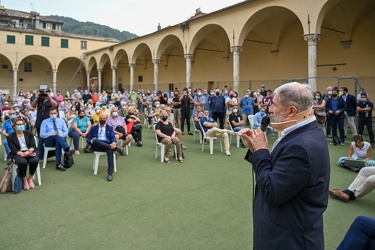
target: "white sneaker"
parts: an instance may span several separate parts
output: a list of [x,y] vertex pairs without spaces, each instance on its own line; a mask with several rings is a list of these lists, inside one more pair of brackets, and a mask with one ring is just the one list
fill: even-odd
[[232,135],[236,134],[237,133],[231,130],[226,130],[227,134]]
[[228,156],[231,156],[231,154],[229,150],[225,150],[225,154]]
[[74,154],[76,155],[80,155],[80,151],[79,150],[75,150]]

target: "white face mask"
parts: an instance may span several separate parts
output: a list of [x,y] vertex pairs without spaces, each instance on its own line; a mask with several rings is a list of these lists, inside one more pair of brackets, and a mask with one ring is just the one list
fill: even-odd
[[238,112],[238,109],[233,109],[233,112],[236,113]]
[[118,113],[116,112],[114,112],[111,114],[115,117],[119,116],[118,115]]

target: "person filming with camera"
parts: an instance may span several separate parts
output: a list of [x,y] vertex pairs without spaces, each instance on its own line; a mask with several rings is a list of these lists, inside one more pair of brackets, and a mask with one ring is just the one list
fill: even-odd
[[55,98],[51,96],[50,91],[47,86],[43,86],[46,88],[42,88],[42,85],[39,91],[35,93],[35,98],[31,105],[32,105],[33,108],[37,108],[38,112],[37,111],[37,116],[35,124],[35,127],[37,131],[37,134],[39,137],[40,133],[40,128],[43,120],[49,118],[49,112],[50,108],[54,107],[57,108],[58,106],[58,102]]

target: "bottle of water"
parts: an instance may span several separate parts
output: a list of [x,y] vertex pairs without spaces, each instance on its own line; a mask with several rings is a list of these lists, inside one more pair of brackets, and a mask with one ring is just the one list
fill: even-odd
[[368,117],[370,115],[367,113],[370,113],[366,110],[368,109],[368,105],[367,104],[365,109],[366,111],[365,117]]

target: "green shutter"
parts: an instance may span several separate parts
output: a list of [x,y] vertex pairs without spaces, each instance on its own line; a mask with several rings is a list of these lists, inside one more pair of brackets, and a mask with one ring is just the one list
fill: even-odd
[[52,29],[55,30],[56,28],[56,24],[53,23],[52,25]]
[[43,28],[46,29],[46,22],[43,22]]
[[25,37],[25,44],[28,45],[33,45],[34,44],[33,40],[33,36],[27,35]]
[[61,48],[68,48],[69,47],[68,44],[68,39],[61,39]]
[[49,37],[42,37],[41,40],[41,45],[47,47],[49,47]]
[[7,35],[7,43],[10,44],[15,44],[15,36],[9,35]]

